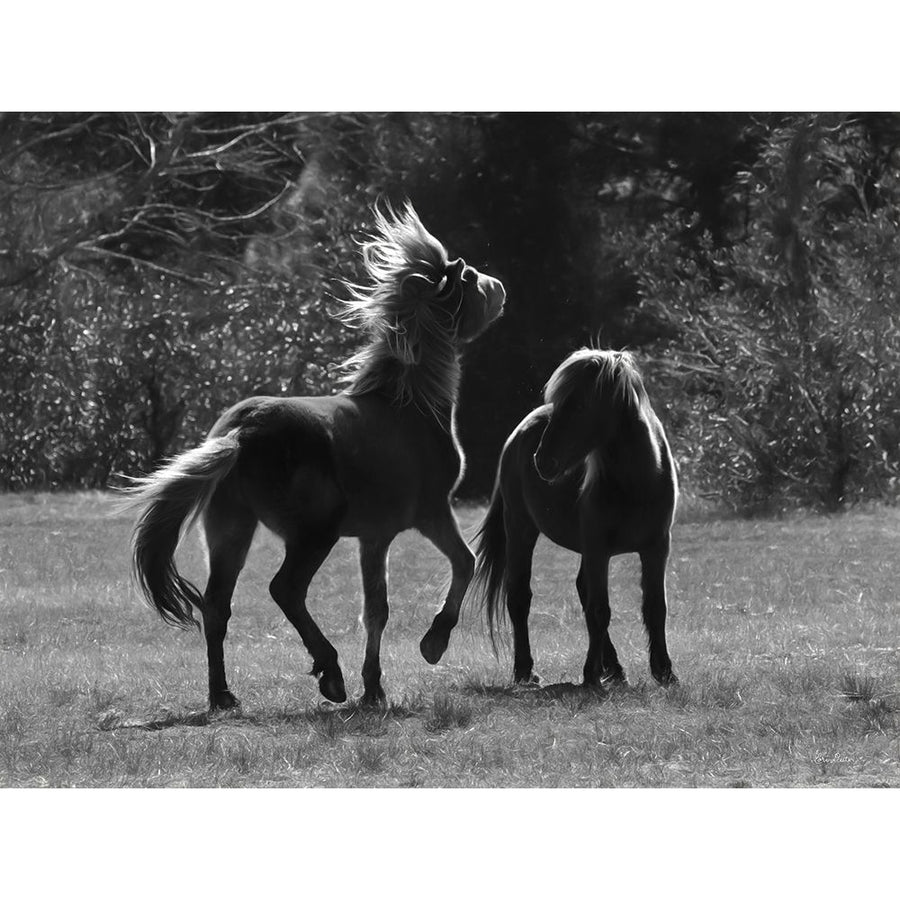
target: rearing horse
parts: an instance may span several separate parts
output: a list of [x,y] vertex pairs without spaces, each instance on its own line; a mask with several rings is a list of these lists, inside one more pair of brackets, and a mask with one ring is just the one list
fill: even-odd
[[[310,581],[341,536],[358,537],[364,594],[363,620],[367,637],[363,668],[364,704],[383,702],[379,645],[388,617],[386,565],[389,547],[399,532],[415,527],[451,561],[452,579],[446,598],[419,646],[428,663],[436,663],[445,651],[473,572],[474,558],[459,530],[449,499],[463,472],[464,458],[454,430],[462,347],[501,315],[505,299],[503,284],[458,260],[450,261],[444,246],[424,228],[410,203],[398,212],[375,210],[377,234],[361,248],[370,285],[352,287],[347,316],[369,329],[371,342],[349,362],[357,367],[347,390],[335,396],[290,398],[252,397],[233,406],[216,422],[203,444],[179,456],[129,489],[132,501],[144,507],[133,537],[133,570],[143,592],[165,621],[185,628],[194,622],[192,608],[200,609],[208,653],[210,709],[226,709],[238,704],[226,682],[223,647],[234,588],[259,521],[280,537],[286,546],[283,562],[270,585],[270,594],[299,634],[311,656],[320,692],[331,701],[343,702],[347,695],[336,651],[313,620],[305,604]],[[209,576],[203,595],[177,572],[173,557],[184,530],[199,518],[205,538]]]
[[677,495],[676,471],[664,430],[651,407],[640,376],[629,353],[584,349],[572,353],[554,372],[545,387],[545,404],[531,412],[509,436],[501,455],[491,503],[479,530],[475,588],[482,598],[493,642],[500,599],[505,600],[513,630],[515,681],[540,682],[534,674],[528,628],[532,556],[539,533],[582,556],[576,582],[590,641],[583,674],[585,686],[596,686],[603,680],[625,681],[625,676],[609,634],[608,565],[613,555],[637,551],[642,565],[643,618],[649,642],[651,674],[662,684],[677,682],[667,650],[665,573]]

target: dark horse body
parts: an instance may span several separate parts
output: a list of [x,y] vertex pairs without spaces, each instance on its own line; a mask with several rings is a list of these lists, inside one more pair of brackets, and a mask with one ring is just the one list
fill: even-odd
[[[420,645],[425,660],[437,663],[446,648],[473,571],[474,559],[460,533],[448,499],[462,473],[463,459],[453,426],[460,371],[459,350],[501,314],[505,295],[501,284],[460,261],[449,261],[443,246],[425,230],[409,205],[399,216],[376,215],[380,234],[363,248],[371,286],[355,289],[351,313],[371,331],[372,341],[354,360],[358,368],[347,391],[337,396],[293,398],[254,397],[236,404],[217,421],[203,445],[180,456],[132,489],[137,502],[145,506],[134,537],[134,570],[146,595],[167,622],[190,625],[193,606],[201,611],[208,654],[210,707],[227,708],[237,704],[226,683],[223,650],[233,591],[259,521],[285,541],[285,560],[269,586],[273,598],[299,633],[310,654],[323,696],[339,703],[347,698],[336,651],[310,616],[305,603],[310,581],[341,536],[359,538],[367,639],[363,669],[364,703],[382,702],[380,642],[388,616],[386,566],[389,546],[399,532],[416,527],[450,560],[453,575],[447,597]],[[199,516],[208,550],[209,579],[203,596],[174,569],[174,553],[185,524]]]
[[661,684],[675,681],[665,637],[666,604],[665,572],[677,494],[677,479],[668,443],[628,353],[582,349],[572,354],[553,374],[544,393],[547,403],[530,413],[511,434],[503,448],[490,507],[479,530],[475,587],[482,595],[493,640],[499,603],[505,600],[513,631],[515,681],[535,682],[527,622],[532,598],[530,583],[533,551],[539,534],[582,556],[576,584],[590,637],[584,670],[584,685],[593,686],[607,679],[626,680],[609,633],[608,567],[611,556],[632,552],[639,553],[642,566],[643,617],[649,641],[651,673]]

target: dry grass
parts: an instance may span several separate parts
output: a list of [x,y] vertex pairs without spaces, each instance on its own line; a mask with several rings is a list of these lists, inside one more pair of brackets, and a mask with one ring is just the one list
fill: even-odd
[[[900,618],[897,614],[900,511],[876,510],[835,517],[751,522],[711,520],[677,525],[671,572],[670,650],[682,683],[666,691],[650,681],[639,614],[638,567],[631,557],[613,561],[613,634],[631,683],[604,698],[579,692],[514,689],[509,682],[510,661],[493,659],[476,610],[468,610],[441,665],[428,667],[416,649],[438,602],[448,569],[437,553],[417,535],[402,535],[391,554],[391,616],[382,651],[389,706],[375,710],[321,703],[302,643],[266,594],[280,549],[269,535],[260,535],[240,584],[225,654],[233,688],[244,704],[240,712],[210,717],[205,710],[205,655],[200,635],[167,628],[140,602],[128,581],[129,519],[108,516],[103,494],[3,496],[0,511],[0,587],[4,608],[0,629],[0,782],[4,786],[592,786],[900,786]],[[575,557],[542,541],[538,551],[532,631],[537,667],[547,682],[578,681],[587,639],[574,589]],[[361,597],[354,542],[342,542],[313,582],[311,610],[338,649],[351,695],[360,695],[363,632],[358,620]],[[182,568],[202,581],[202,568],[195,540],[187,541]],[[460,517],[471,530],[481,510],[463,509]]]

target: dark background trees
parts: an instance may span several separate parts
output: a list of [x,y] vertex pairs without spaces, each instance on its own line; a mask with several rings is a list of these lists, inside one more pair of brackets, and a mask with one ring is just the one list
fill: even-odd
[[538,401],[544,379],[567,352],[590,341],[637,350],[691,490],[749,511],[805,503],[834,509],[854,499],[892,496],[900,476],[897,299],[899,121],[893,115],[677,114],[29,114],[0,118],[0,484],[7,488],[103,486],[115,471],[136,472],[198,440],[224,406],[248,394],[320,392],[339,388],[341,365],[359,338],[331,317],[342,283],[359,276],[355,242],[366,230],[374,201],[411,199],[428,227],[455,253],[503,280],[510,295],[507,316],[468,352],[459,424],[470,465],[461,493],[480,497],[489,491],[497,454],[510,428]]

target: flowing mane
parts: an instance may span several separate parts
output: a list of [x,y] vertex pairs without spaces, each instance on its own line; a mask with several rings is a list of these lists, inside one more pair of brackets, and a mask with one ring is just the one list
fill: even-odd
[[365,285],[346,284],[353,299],[347,301],[343,319],[368,331],[372,337],[369,344],[344,363],[353,369],[345,393],[356,396],[372,392],[384,392],[398,405],[412,403],[446,423],[458,396],[460,369],[457,335],[457,315],[462,297],[461,267],[450,263],[445,247],[425,229],[411,205],[407,203],[398,213],[389,207],[386,214],[375,210],[377,234],[362,246],[364,268],[372,283]]
[[593,380],[592,394],[598,393],[605,384],[613,385],[616,397],[633,409],[638,409],[648,400],[642,379],[635,365],[632,355],[627,351],[614,351],[583,348],[572,353],[553,373],[545,386],[544,401],[558,407],[576,390],[583,390],[586,384]]

